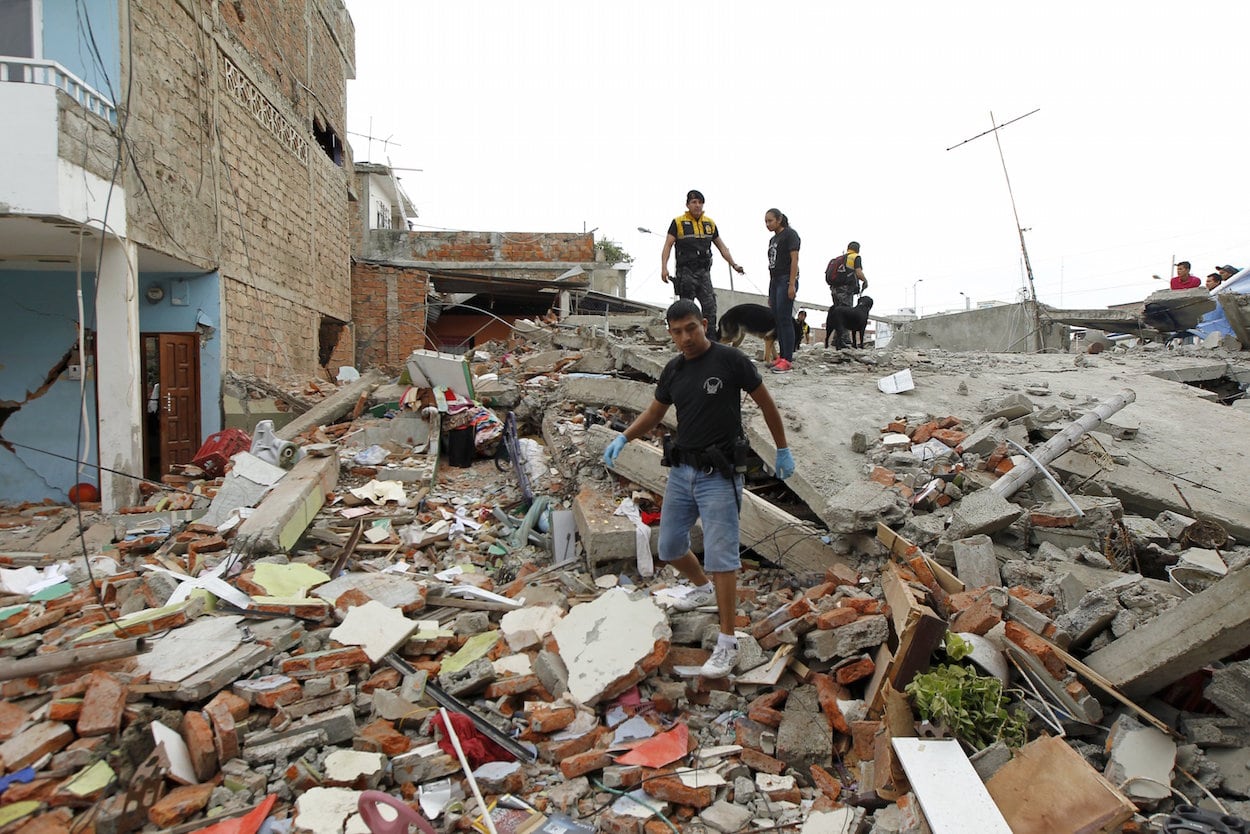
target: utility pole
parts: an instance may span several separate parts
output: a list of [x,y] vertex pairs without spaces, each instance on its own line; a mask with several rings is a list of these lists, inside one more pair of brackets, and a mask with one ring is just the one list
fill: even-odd
[[1040,353],[1044,346],[1044,342],[1039,304],[1037,299],[1032,268],[1024,235],[1025,229],[1021,226],[1004,156],[999,138],[999,129],[1039,112],[1040,107],[1030,112],[1001,124],[997,123],[991,110],[991,129],[974,136],[946,149],[948,151],[961,146],[990,133],[994,135],[1007,186],[1027,277],[1028,302],[1033,322],[1035,341],[1035,350]]

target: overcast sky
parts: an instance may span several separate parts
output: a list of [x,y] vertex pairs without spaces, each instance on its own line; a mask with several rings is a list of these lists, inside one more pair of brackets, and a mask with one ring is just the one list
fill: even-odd
[[[348,82],[348,131],[391,139],[388,145],[350,134],[355,159],[423,170],[398,172],[426,227],[521,232],[590,230],[617,241],[635,258],[628,295],[661,304],[672,296],[659,279],[659,256],[668,222],[683,210],[686,190],[698,187],[745,277],[733,279],[738,289],[767,289],[765,210],[778,206],[802,238],[799,300],[828,301],[823,267],[851,238],[860,241],[876,314],[918,304],[923,315],[982,301],[1016,299],[1023,283],[1023,262],[1003,172],[992,134],[953,150],[947,148],[1009,119],[1040,109],[1000,133],[1041,301],[1067,307],[1099,307],[1143,298],[1166,284],[1150,279],[1184,259],[1203,277],[1219,264],[1250,265],[1250,201],[1245,194],[1250,113],[1242,36],[1250,27],[1250,3],[819,3],[495,2],[432,3],[409,0],[346,0],[356,27],[356,80]],[[713,283],[729,287],[728,271],[717,255]]]

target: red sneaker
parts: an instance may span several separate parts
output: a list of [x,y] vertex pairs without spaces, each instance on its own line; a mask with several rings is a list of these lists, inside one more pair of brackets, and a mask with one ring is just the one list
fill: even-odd
[[786,373],[792,371],[792,364],[783,358],[777,360],[770,370],[774,373]]

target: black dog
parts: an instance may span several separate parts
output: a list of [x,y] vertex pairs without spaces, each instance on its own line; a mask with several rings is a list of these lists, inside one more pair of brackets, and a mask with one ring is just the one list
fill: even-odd
[[767,306],[758,304],[741,304],[733,307],[720,316],[717,329],[717,337],[719,341],[737,347],[741,344],[747,334],[754,335],[763,339],[765,343],[765,362],[773,357],[776,331],[776,319],[772,310]]
[[825,348],[829,347],[831,335],[835,337],[835,347],[842,350],[845,346],[844,334],[849,332],[852,349],[858,347],[862,349],[864,345],[864,337],[870,310],[874,302],[869,296],[861,296],[855,307],[834,307],[829,309],[826,323]]

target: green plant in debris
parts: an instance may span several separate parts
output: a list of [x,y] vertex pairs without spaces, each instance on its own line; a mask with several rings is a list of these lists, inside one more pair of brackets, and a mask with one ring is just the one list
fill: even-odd
[[594,244],[595,249],[603,253],[603,262],[609,265],[626,264],[632,264],[634,258],[617,242],[606,238],[598,241]]
[[1008,700],[1003,696],[1002,685],[997,678],[979,675],[973,668],[957,664],[934,666],[929,672],[917,675],[905,688],[922,718],[947,728],[957,738],[978,750],[1000,740],[1012,747],[1022,746],[1026,741],[1027,720],[1023,712],[1008,710]]

